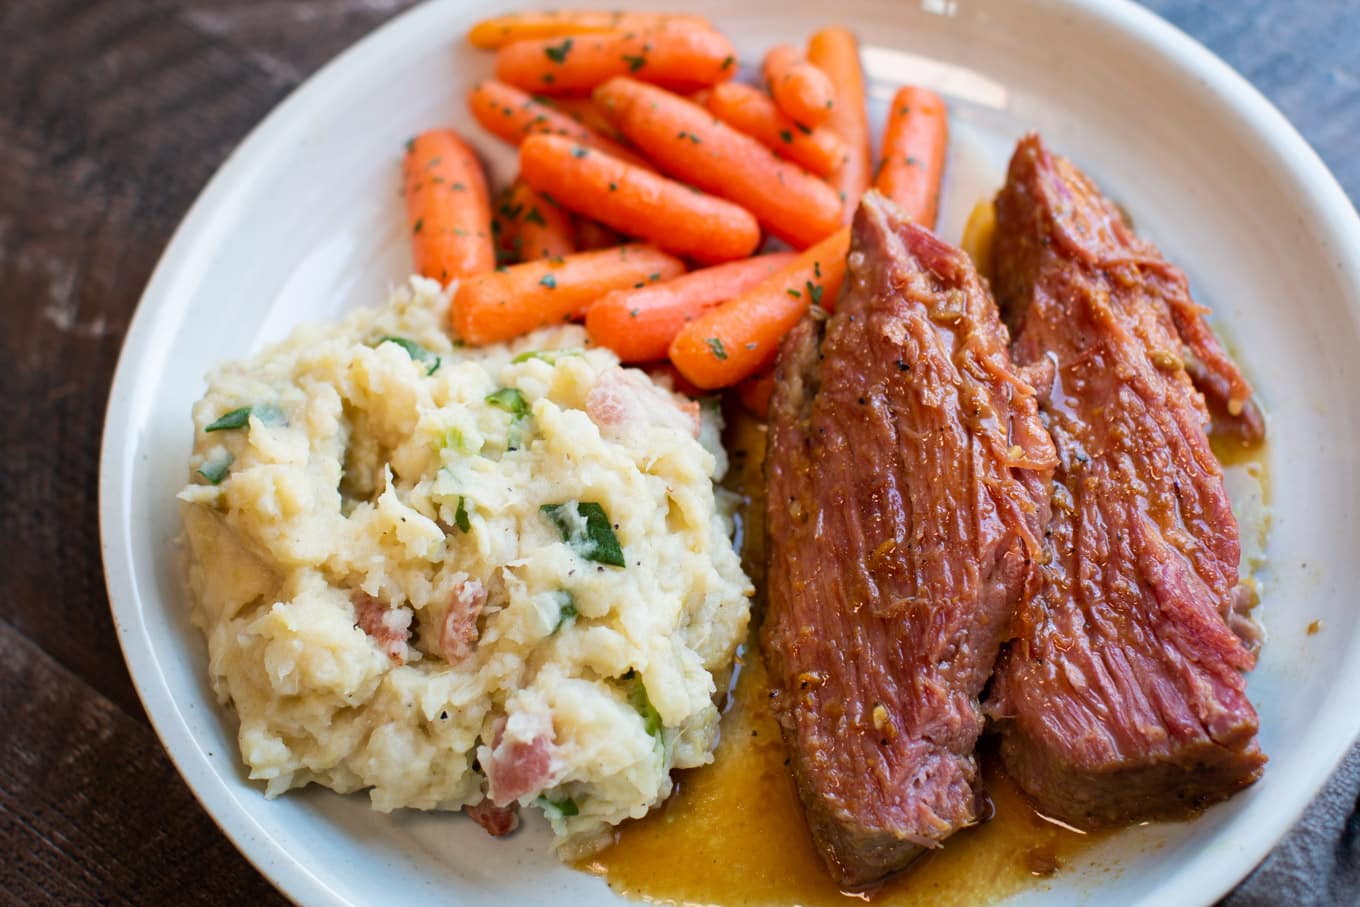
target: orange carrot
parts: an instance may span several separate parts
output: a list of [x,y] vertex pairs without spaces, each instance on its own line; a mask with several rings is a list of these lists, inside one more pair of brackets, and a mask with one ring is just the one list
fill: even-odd
[[692,272],[664,282],[644,287],[616,290],[599,299],[587,312],[586,327],[593,344],[611,348],[624,362],[647,362],[664,359],[671,342],[687,322],[713,307],[743,292],[788,264],[797,256],[787,252],[744,259]]
[[550,95],[586,92],[615,76],[632,73],[636,78],[680,91],[692,91],[729,79],[736,73],[735,51],[727,38],[714,30],[681,29],[641,33],[610,32],[605,34],[516,42],[499,49],[496,64],[497,79],[523,89]]
[[496,265],[501,266],[516,263],[520,260],[518,234],[518,220],[513,209],[509,203],[513,186],[502,189],[497,193],[493,206],[491,228],[495,253]]
[[766,371],[746,379],[737,385],[737,394],[744,408],[756,418],[763,420],[768,418],[769,403],[774,389],[774,378],[772,372]]
[[542,133],[563,135],[583,145],[599,149],[636,165],[651,168],[644,160],[621,144],[594,131],[564,113],[538,101],[516,88],[494,81],[485,81],[473,87],[467,98],[469,108],[480,124],[490,132],[511,144],[518,145],[529,135]]
[[948,118],[945,103],[936,93],[927,89],[909,86],[899,90],[893,99],[885,128],[879,168],[874,185],[898,205],[908,218],[932,230],[935,226],[948,138]]
[[607,248],[620,244],[624,239],[616,232],[592,219],[577,217],[576,222],[576,234],[577,244],[580,250],[584,251]]
[[536,135],[526,140],[520,148],[521,177],[539,192],[546,193],[566,208],[627,234],[644,238],[673,253],[711,264],[750,256],[760,241],[760,228],[751,213],[731,202],[695,191],[689,187],[558,136]]
[[454,278],[492,270],[496,265],[492,238],[489,195],[481,164],[467,144],[452,130],[434,130],[423,133],[409,141],[403,163],[404,191],[415,266],[418,273],[445,283]]
[[694,15],[593,10],[564,10],[560,11],[537,11],[514,13],[480,21],[469,30],[468,39],[474,46],[484,49],[497,49],[512,42],[612,31],[636,32],[673,29],[688,29],[713,30],[707,19]]
[[834,106],[835,90],[827,75],[807,60],[793,47],[780,43],[770,48],[765,57],[763,65],[763,75],[776,106],[793,120],[810,128],[818,126],[827,120]]
[[512,186],[505,204],[506,213],[515,222],[515,244],[520,262],[569,255],[576,251],[575,231],[571,215],[550,198],[546,198],[522,181],[518,181]]
[[780,157],[793,162],[820,176],[829,176],[845,159],[845,142],[828,128],[807,129],[795,122],[780,110],[766,94],[751,86],[733,81],[716,86],[708,95],[706,107],[714,116],[736,129],[753,137]]
[[561,323],[580,316],[592,302],[614,289],[667,279],[684,272],[683,262],[648,245],[631,245],[528,262],[463,280],[458,286],[450,304],[450,320],[459,338],[478,345],[510,339],[541,327]]
[[623,136],[613,126],[590,97],[565,97],[551,98],[541,96],[536,99],[566,114],[587,128],[600,135],[615,141],[623,141]]
[[671,360],[686,378],[700,388],[711,389],[733,385],[763,369],[774,360],[780,341],[814,303],[831,308],[843,281],[849,245],[849,227],[843,227],[800,255],[793,262],[750,289],[688,323],[675,338],[668,351]]
[[835,91],[835,101],[826,125],[846,142],[847,154],[845,161],[830,179],[831,185],[838,190],[843,201],[843,223],[850,223],[862,195],[871,182],[872,158],[864,82],[857,41],[849,31],[840,27],[830,27],[814,33],[808,45],[808,59],[830,79]]
[[695,186],[736,202],[754,214],[769,231],[797,248],[807,247],[825,237],[840,225],[841,204],[834,190],[805,170],[775,157],[772,152],[754,139],[713,118],[707,110],[665,90],[628,78],[616,78],[599,87],[594,95],[606,113],[636,147],[665,172]]

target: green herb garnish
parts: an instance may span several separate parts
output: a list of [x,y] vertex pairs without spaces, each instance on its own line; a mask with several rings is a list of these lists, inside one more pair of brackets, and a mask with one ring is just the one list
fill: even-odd
[[385,343],[394,343],[403,349],[413,361],[427,365],[426,375],[433,375],[440,367],[442,363],[441,357],[413,341],[406,338],[391,336],[385,336],[378,339],[376,346]]
[[523,444],[524,426],[530,415],[529,405],[523,395],[518,389],[510,387],[501,387],[484,399],[487,403],[511,414],[512,422],[507,435],[507,450],[516,450]]
[[823,285],[814,285],[810,280],[806,284],[806,289],[809,297],[813,305],[821,305],[824,289]]
[[545,54],[551,61],[560,64],[565,62],[566,58],[572,47],[573,43],[573,38],[566,38],[561,45],[555,46],[549,46],[545,48]]
[[226,476],[234,460],[233,455],[228,451],[221,449],[213,456],[208,458],[196,472],[212,485],[216,486],[221,483]]
[[529,412],[528,404],[521,391],[516,388],[508,387],[501,387],[485,398],[486,402],[517,417],[527,416]]
[[466,534],[470,531],[470,515],[466,503],[466,498],[460,495],[455,514],[455,526],[462,532]]
[[527,351],[519,354],[512,359],[512,364],[517,364],[532,360],[539,360],[554,366],[562,357],[583,355],[583,351],[577,350],[549,350],[547,351]]
[[628,692],[628,701],[643,719],[645,729],[649,735],[660,738],[663,725],[660,715],[651,702],[642,679],[635,672],[630,670],[624,679],[631,679],[633,683]]
[[565,502],[557,504],[543,504],[540,509],[557,527],[564,541],[583,558],[603,564],[625,568],[626,562],[621,545],[613,530],[607,513],[598,502]]
[[228,412],[204,428],[205,432],[241,429],[247,426],[252,415],[264,425],[273,427],[288,425],[284,412],[276,405],[268,403],[259,405],[242,407]]
[[224,414],[204,428],[204,432],[212,432],[238,429],[248,425],[252,407],[248,406],[232,410]]
[[717,337],[711,337],[706,339],[706,343],[709,347],[714,357],[719,360],[726,360],[728,357],[721,339]]
[[557,594],[559,602],[559,615],[552,632],[557,632],[564,623],[577,617],[578,613],[575,603],[574,595],[569,591],[560,589]]
[[450,426],[445,429],[442,435],[436,442],[437,449],[452,449],[458,453],[465,454],[469,452],[469,448],[466,438],[459,427]]
[[569,797],[556,800],[550,799],[545,795],[537,798],[536,802],[543,810],[548,819],[560,819],[579,815],[579,808],[575,800]]

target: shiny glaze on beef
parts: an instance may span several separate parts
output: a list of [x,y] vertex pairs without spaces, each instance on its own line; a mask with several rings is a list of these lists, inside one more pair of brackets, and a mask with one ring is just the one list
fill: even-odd
[[1031,135],[1019,144],[997,203],[995,262],[998,299],[1015,333],[1014,360],[1053,377],[1040,391],[1042,416],[1059,452],[1039,590],[1018,611],[1016,637],[1000,660],[988,708],[1002,728],[1006,769],[1044,812],[1086,826],[1181,815],[1227,797],[1259,777],[1265,759],[1256,742],[1257,717],[1244,688],[1254,658],[1230,628],[1240,602],[1238,533],[1221,472],[1206,435],[1212,415],[1196,385],[1212,400],[1218,417],[1244,438],[1259,437],[1264,429],[1245,380],[1214,338],[1189,294],[1184,276],[1135,234],[1086,177]]
[[811,832],[834,878],[845,887],[874,883],[979,818],[980,787],[973,751],[984,722],[978,702],[1019,597],[1035,588],[1054,450],[1038,419],[1033,389],[1011,366],[1007,332],[967,256],[902,218],[881,195],[869,193],[856,214],[846,285],[831,318],[816,312],[796,327],[781,347],[771,408],[768,483],[769,602],[762,642],[771,670],[774,701]]

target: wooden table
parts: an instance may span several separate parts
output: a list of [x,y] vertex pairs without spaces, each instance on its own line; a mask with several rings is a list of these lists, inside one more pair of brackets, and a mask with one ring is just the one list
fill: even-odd
[[[107,390],[125,329],[156,259],[194,197],[232,148],[289,90],[341,49],[408,4],[403,0],[184,0],[6,0],[0,7],[0,342],[0,543],[4,549],[0,625],[0,894],[7,903],[109,904],[284,903],[223,837],[181,781],[151,730],[125,669],[105,599],[96,516],[98,449]],[[1148,4],[1218,52],[1265,91],[1316,147],[1353,198],[1360,197],[1360,20],[1353,0],[1236,0],[1153,0]],[[1360,866],[1353,769],[1306,818],[1284,847],[1226,901],[1233,905],[1332,901],[1324,886]]]

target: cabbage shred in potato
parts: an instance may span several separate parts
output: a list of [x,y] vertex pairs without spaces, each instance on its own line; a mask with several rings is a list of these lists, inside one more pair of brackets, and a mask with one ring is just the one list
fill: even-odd
[[671,792],[670,770],[710,762],[718,727],[714,677],[728,668],[747,625],[751,588],[732,546],[730,519],[713,484],[725,467],[715,413],[701,410],[586,342],[578,327],[542,331],[505,348],[457,349],[440,328],[446,300],[435,283],[415,278],[384,308],[356,313],[336,327],[305,329],[246,363],[217,368],[194,412],[196,431],[190,483],[182,493],[195,619],[207,635],[214,690],[237,711],[242,759],[271,796],[314,782],[344,793],[368,788],[374,808],[454,809],[484,802],[540,806],[570,854],[588,849],[614,823],[644,814]]

